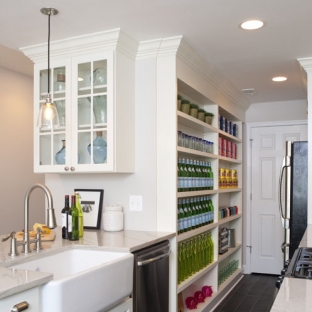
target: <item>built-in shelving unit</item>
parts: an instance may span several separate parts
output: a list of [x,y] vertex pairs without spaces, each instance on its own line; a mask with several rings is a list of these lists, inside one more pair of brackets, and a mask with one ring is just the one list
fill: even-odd
[[[198,305],[197,311],[203,311],[218,298],[215,294],[221,294],[233,280],[239,277],[241,270],[241,263],[242,259],[241,244],[242,240],[241,233],[242,221],[242,195],[241,166],[242,162],[241,147],[242,142],[241,137],[235,137],[221,130],[216,127],[217,120],[215,120],[213,125],[209,125],[180,111],[177,111],[177,129],[203,139],[208,135],[210,140],[214,143],[214,153],[207,153],[179,146],[177,146],[177,157],[198,159],[199,160],[206,160],[212,163],[214,178],[214,189],[202,191],[177,192],[177,198],[213,195],[214,213],[214,223],[178,235],[177,242],[182,242],[207,231],[213,231],[212,236],[214,244],[214,262],[210,264],[201,270],[177,285],[177,295],[182,294],[183,302],[189,296],[197,290],[201,290],[201,287],[205,285],[212,286],[215,295],[202,304]],[[219,169],[222,165],[231,168],[234,166],[238,173],[239,179],[238,188],[230,188],[218,189]],[[236,233],[236,246],[228,249],[226,253],[218,255],[218,242],[219,232],[223,227],[230,228],[234,228]],[[236,159],[218,155],[219,150],[217,145],[219,142],[219,137],[232,141],[239,145],[238,150],[238,154]],[[219,276],[218,271],[231,261],[238,261],[238,267],[220,286],[218,280]],[[218,208],[225,205],[230,206],[237,206],[240,211],[236,214],[219,220]],[[232,121],[236,123],[241,127],[241,123],[232,116]],[[209,111],[210,103],[201,107]],[[184,97],[188,97],[182,90],[178,90]],[[215,113],[216,104],[212,104]],[[190,101],[195,101],[189,96]],[[217,114],[214,119],[219,119]],[[184,311],[188,311],[185,306]]]
[[[157,41],[157,79],[157,219],[157,230],[175,231],[178,235],[171,242],[172,254],[170,258],[170,311],[186,312],[185,299],[190,296],[194,296],[195,291],[200,290],[205,285],[212,286],[213,294],[204,304],[199,304],[196,311],[211,311],[241,277],[242,267],[242,171],[242,146],[243,142],[242,127],[245,112],[244,107],[248,105],[239,95],[232,93],[232,89],[220,75],[181,37]],[[182,191],[178,189],[178,162],[179,158],[201,161],[210,163],[213,173],[213,189],[206,190]],[[179,202],[195,199],[197,197],[209,197],[214,205],[213,222],[188,231],[178,234],[179,222],[177,210]],[[177,268],[182,259],[179,253],[183,251],[183,243],[192,245],[198,238],[203,239],[208,231],[213,243],[213,259],[205,262],[209,264],[197,271],[193,267],[192,275],[182,281]],[[214,117],[211,124],[202,121],[180,110],[177,100],[178,94],[196,104],[205,111],[213,113]],[[235,229],[236,245],[223,254],[219,256],[219,232],[224,228]],[[205,140],[208,145],[213,144],[213,148],[200,150],[189,148],[181,144],[181,135],[187,135],[199,140]],[[232,183],[225,186],[221,182],[219,187],[219,168],[236,171],[238,183],[233,187]],[[219,115],[236,124],[237,130],[235,136],[219,128]],[[236,153],[229,154],[219,153],[219,143],[225,139],[229,145],[235,146]],[[232,208],[230,216],[219,219],[219,208],[235,206],[235,214]],[[219,272],[228,266],[231,268],[231,274],[219,284]],[[226,93],[222,91],[223,87],[228,88]],[[222,80],[222,88],[218,85]],[[243,101],[238,104],[237,99]],[[147,47],[151,47],[150,42]]]

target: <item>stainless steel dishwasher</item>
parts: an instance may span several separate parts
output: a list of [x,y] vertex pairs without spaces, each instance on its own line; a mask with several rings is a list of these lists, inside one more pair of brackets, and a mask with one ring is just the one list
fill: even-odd
[[170,248],[169,241],[167,240],[132,253],[134,254],[134,268],[133,291],[133,312],[169,312],[169,262]]

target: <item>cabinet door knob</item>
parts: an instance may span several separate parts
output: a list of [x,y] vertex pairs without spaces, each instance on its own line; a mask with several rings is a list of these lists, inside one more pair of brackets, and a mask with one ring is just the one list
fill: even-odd
[[71,171],[75,171],[75,167],[71,167],[70,169]]
[[70,170],[68,169],[70,168],[66,166],[64,169],[66,171]]
[[23,302],[17,304],[13,306],[13,309],[12,307],[11,312],[18,312],[22,311],[27,310],[29,306],[27,301],[23,301]]

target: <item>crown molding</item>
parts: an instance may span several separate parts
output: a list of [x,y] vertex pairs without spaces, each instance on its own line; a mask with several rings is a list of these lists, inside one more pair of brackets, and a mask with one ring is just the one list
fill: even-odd
[[251,103],[245,98],[241,92],[234,88],[227,78],[212,65],[205,60],[182,36],[175,36],[177,37],[164,38],[148,41],[140,42],[138,51],[137,60],[152,58],[159,58],[171,56],[175,56],[190,67],[215,89],[222,94],[241,110],[244,112],[247,110]]
[[161,43],[162,39],[154,39],[156,40],[151,40],[140,42],[136,58],[136,60],[148,59],[152,59],[157,58],[158,53]]
[[306,71],[307,72],[308,72],[312,71],[312,57],[307,57],[309,58],[299,58],[297,59],[298,61],[301,65]]
[[211,64],[209,63],[183,38],[179,47],[177,57],[180,59],[194,70],[213,87],[229,99],[238,107],[245,112],[251,104],[242,94],[242,93],[235,88],[233,86],[229,81],[228,78],[219,71]]
[[[178,58],[196,72],[200,77],[221,94],[229,100],[243,112],[247,110],[250,104],[240,91],[234,88],[225,75],[218,71],[213,65],[209,63],[181,36],[171,37],[145,41],[138,43],[131,37],[118,28],[112,30],[55,41],[50,43],[50,56],[51,60],[55,60],[63,58],[67,58],[101,52],[112,51],[118,51],[123,54],[134,60],[151,59],[158,59],[173,56]],[[26,47],[19,49],[35,63],[46,62],[47,54],[47,43]],[[312,65],[312,59],[309,60]]]
[[[50,42],[50,56],[51,60],[69,57],[71,57],[115,50],[119,51],[123,54],[134,60],[136,58],[138,47],[138,43],[132,38],[119,29],[115,29],[109,31],[101,32],[69,38],[62,40]],[[47,43],[20,48],[20,50],[35,63],[46,62],[47,54]]]

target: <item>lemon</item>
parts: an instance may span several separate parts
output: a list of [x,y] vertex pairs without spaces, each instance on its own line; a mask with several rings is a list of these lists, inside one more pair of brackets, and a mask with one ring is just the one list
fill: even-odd
[[35,223],[33,226],[34,231],[37,231],[38,226],[44,233],[49,234],[51,231],[45,224]]

